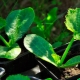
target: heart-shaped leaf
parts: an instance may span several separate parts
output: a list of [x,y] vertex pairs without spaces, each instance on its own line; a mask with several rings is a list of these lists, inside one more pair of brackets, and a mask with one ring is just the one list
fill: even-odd
[[65,26],[66,24],[67,29],[73,32],[73,35],[74,39],[79,40],[80,40],[80,8],[75,8],[77,9],[69,9],[67,14],[66,17]]
[[10,47],[0,46],[0,58],[15,59],[20,53],[21,52],[21,48],[17,45],[19,44],[14,44],[13,46],[9,48]]
[[6,26],[6,20],[0,17],[0,29],[1,29]]
[[6,80],[29,80],[31,79],[27,76],[26,76],[19,74],[15,74],[17,75],[12,75],[8,76]]
[[76,56],[70,59],[64,64],[60,67],[66,68],[64,67],[71,67],[76,65],[80,63],[80,55]]
[[34,11],[33,9],[29,7],[30,8],[28,8],[17,10],[12,11],[7,17],[6,19],[7,23],[7,26],[5,28],[6,33],[8,36],[10,40],[11,38],[11,42],[14,43],[21,38],[22,38],[22,37],[28,30],[33,21],[35,16]]
[[27,35],[24,39],[24,45],[26,49],[27,49],[38,57],[42,59],[55,65],[56,66],[58,66],[54,63],[57,63],[56,60],[59,61],[60,59],[53,49],[52,45],[46,41],[46,40],[39,36],[35,34],[31,34]]

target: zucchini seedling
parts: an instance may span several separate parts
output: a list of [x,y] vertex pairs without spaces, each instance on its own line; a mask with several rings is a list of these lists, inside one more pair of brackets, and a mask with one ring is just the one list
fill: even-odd
[[15,10],[11,12],[10,13],[7,17],[8,18],[4,19],[0,18],[0,28],[1,30],[4,26],[5,33],[7,34],[9,41],[7,41],[0,33],[0,40],[2,40],[5,45],[5,46],[0,45],[0,58],[14,59],[20,54],[21,50],[21,49],[17,42],[20,38],[21,39],[28,30],[34,19],[35,13],[34,15],[34,10],[30,7],[27,8],[18,10]]
[[63,68],[68,67],[75,66],[75,65],[80,63],[80,55],[75,56],[71,58],[64,63],[65,60],[72,45],[75,39],[76,40],[80,40],[80,8],[72,9],[70,8],[68,11],[68,12],[65,18],[66,18],[65,23],[66,26],[68,30],[71,30],[69,31],[73,32],[73,34],[72,38],[64,52],[62,56],[59,56],[54,50],[51,44],[41,37],[35,34],[31,34],[27,35],[24,39],[24,44],[25,48],[31,52],[38,57],[56,66],[57,67]]

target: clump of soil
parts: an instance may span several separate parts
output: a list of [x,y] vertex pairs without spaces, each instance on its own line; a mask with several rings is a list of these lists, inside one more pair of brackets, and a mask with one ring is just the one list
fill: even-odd
[[75,67],[69,68],[65,68],[64,72],[63,70],[64,77],[62,74],[61,79],[61,80],[65,80],[65,78],[68,79],[66,78],[71,78],[73,76],[80,74],[80,69],[77,64]]

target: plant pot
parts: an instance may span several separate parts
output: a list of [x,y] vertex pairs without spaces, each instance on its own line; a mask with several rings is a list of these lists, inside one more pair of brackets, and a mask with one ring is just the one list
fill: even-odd
[[36,66],[37,64],[37,62],[34,55],[28,52],[26,52],[21,54],[14,60],[8,60],[4,59],[0,60],[0,67],[6,68],[5,69],[7,74],[14,74],[23,72],[32,68]]
[[[62,72],[66,70],[62,68],[58,68],[51,64],[39,58],[37,58],[38,63],[39,61],[41,71],[46,70],[49,74],[49,71],[53,79],[54,80],[66,80],[64,79],[69,80],[77,80],[75,78],[76,76],[69,78],[64,78],[64,73]],[[71,54],[72,53],[74,52],[75,54],[75,52],[80,50],[79,46],[80,48],[80,41],[75,41],[72,46],[70,50]],[[55,49],[56,52],[60,55],[62,55],[64,51],[67,46],[68,43],[60,47]],[[74,56],[73,53],[72,55],[68,55],[68,56],[65,61],[70,58]],[[79,78],[80,76],[76,75],[79,76],[76,78]],[[76,53],[75,55],[77,55]],[[80,68],[80,67],[79,66],[79,68]]]
[[[46,70],[44,70],[37,73],[37,74],[33,74],[31,72],[29,73],[28,72],[17,73],[17,74],[22,74],[22,75],[29,76],[30,77],[30,80],[44,80],[48,78],[52,78],[52,77],[49,72],[46,72]],[[5,80],[9,75],[14,75],[14,74],[7,74],[7,73],[4,68],[0,68],[0,69],[2,69],[0,73],[1,74],[1,72],[4,74],[0,75],[1,78],[0,78],[1,80]],[[31,69],[27,71],[30,71]],[[36,68],[35,66],[34,68]],[[37,64],[38,65],[38,64]],[[3,69],[4,69],[4,70]],[[31,74],[30,74],[31,73]],[[15,75],[16,75],[16,74]]]
[[[11,60],[0,58],[0,67],[1,67],[5,68],[7,74],[14,74],[23,72],[28,70],[36,66],[37,64],[37,62],[34,55],[27,51],[24,47],[23,43],[22,43],[24,38],[24,37],[19,40],[17,42],[21,48],[21,53],[20,54],[16,59],[12,60]],[[2,45],[3,45],[3,44],[2,43]]]

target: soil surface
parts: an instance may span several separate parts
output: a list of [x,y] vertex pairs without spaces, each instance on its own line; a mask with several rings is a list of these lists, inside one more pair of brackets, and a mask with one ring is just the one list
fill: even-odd
[[[71,78],[73,76],[80,74],[80,68],[76,67],[71,67],[73,68],[65,68],[65,70],[63,72],[64,76],[61,76],[61,80],[65,80],[64,77],[65,75],[65,78]],[[77,64],[76,66],[78,66]]]

